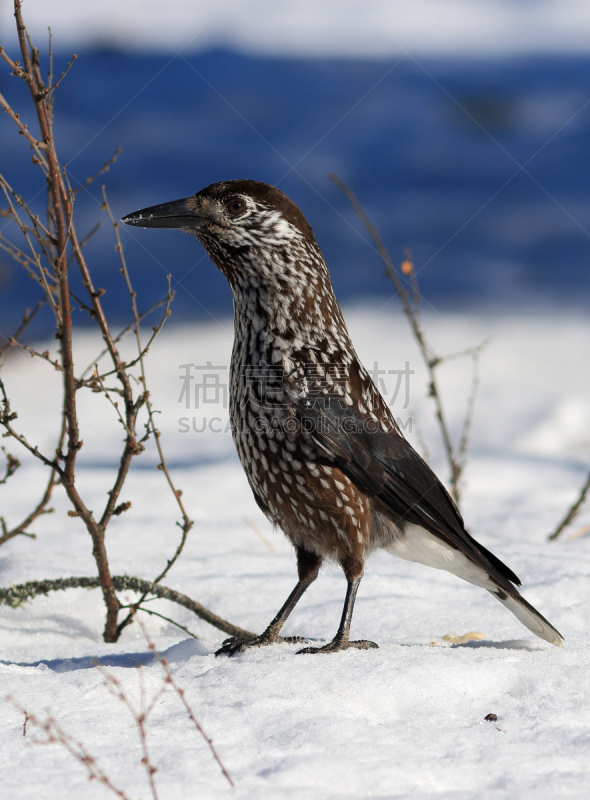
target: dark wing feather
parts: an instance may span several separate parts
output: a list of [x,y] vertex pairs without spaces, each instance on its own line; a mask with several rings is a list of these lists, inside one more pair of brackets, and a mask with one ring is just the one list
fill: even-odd
[[472,538],[465,528],[463,520],[454,502],[437,477],[401,434],[382,431],[378,424],[349,409],[336,413],[330,409],[317,409],[302,399],[297,405],[302,424],[320,448],[335,458],[338,466],[356,486],[369,495],[378,498],[396,521],[405,521],[419,525],[457,549],[487,571],[500,584],[511,590],[510,582],[521,586],[520,580],[504,563]]

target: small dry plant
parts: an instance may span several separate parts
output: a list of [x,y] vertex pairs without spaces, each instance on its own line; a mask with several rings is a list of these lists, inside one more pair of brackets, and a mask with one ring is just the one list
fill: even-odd
[[[553,541],[559,538],[564,531],[575,521],[582,509],[590,493],[590,472],[589,472],[576,497],[552,533],[548,537],[548,541]],[[590,532],[590,525],[586,525],[573,533],[569,538],[570,541]]]
[[[489,338],[476,346],[459,352],[443,356],[437,354],[426,338],[421,318],[421,294],[410,251],[406,250],[404,259],[398,271],[384,244],[379,233],[368,217],[355,194],[338,176],[331,174],[330,178],[346,196],[369,234],[399,297],[428,374],[428,395],[433,399],[435,414],[442,440],[447,463],[450,472],[449,481],[452,496],[456,503],[460,504],[461,482],[467,462],[470,435],[479,381],[479,361],[482,350],[488,344]],[[457,441],[453,442],[447,417],[444,410],[438,374],[440,367],[452,360],[469,356],[472,366],[471,387],[467,398],[465,412]]]
[[[162,301],[141,314],[119,236],[118,224],[113,218],[104,192],[104,208],[113,226],[123,282],[130,299],[131,322],[122,332],[114,333],[103,310],[103,290],[95,285],[83,248],[98,226],[82,238],[77,232],[74,211],[77,194],[109,168],[118,154],[77,188],[73,189],[57,152],[53,129],[55,92],[75,61],[75,55],[58,78],[54,79],[50,34],[47,78],[42,75],[40,51],[34,47],[22,17],[21,0],[13,0],[21,58],[13,58],[0,46],[0,57],[13,76],[28,89],[39,131],[34,132],[22,121],[22,117],[0,93],[0,105],[32,151],[32,160],[42,173],[46,187],[46,212],[39,215],[0,174],[0,189],[8,204],[0,213],[8,223],[11,238],[0,230],[0,245],[29,275],[42,294],[35,308],[25,311],[20,327],[2,348],[19,349],[58,372],[62,381],[61,423],[54,452],[44,452],[22,432],[5,383],[0,376],[0,422],[5,438],[24,449],[47,469],[47,482],[35,507],[13,527],[1,518],[0,545],[19,535],[30,535],[29,526],[43,514],[49,513],[51,496],[58,484],[64,490],[70,503],[69,516],[79,520],[90,536],[97,577],[69,578],[33,582],[0,590],[0,602],[14,607],[36,595],[71,587],[100,588],[106,609],[104,641],[115,642],[148,597],[163,597],[181,604],[230,635],[253,636],[218,617],[184,595],[160,585],[180,556],[192,524],[168,469],[155,422],[145,368],[146,356],[169,314],[172,300],[170,281]],[[165,566],[153,580],[111,575],[105,535],[113,518],[130,511],[131,502],[122,498],[132,461],[143,452],[149,439],[154,443],[158,456],[158,466],[175,500],[179,514],[180,542]],[[79,394],[87,391],[103,397],[125,432],[117,468],[101,509],[92,511],[77,482],[77,461],[84,444],[80,433]],[[84,370],[74,363],[74,331],[71,312],[76,308],[86,314],[101,334],[103,349]],[[29,323],[43,306],[51,309],[59,348],[57,355],[35,349],[20,338]],[[164,312],[144,342],[139,327],[142,319],[160,305]],[[10,479],[19,467],[19,458],[3,449],[6,465],[1,484]],[[121,356],[120,342],[127,333],[135,336],[135,355],[128,361]],[[124,590],[140,592],[140,598],[125,610],[116,593]],[[83,284],[82,297],[72,291],[71,271],[75,271]]]
[[[140,748],[139,759],[145,773],[152,800],[159,800],[156,776],[158,771],[153,761],[148,742],[149,723],[155,709],[170,689],[182,705],[183,711],[196,731],[205,741],[222,774],[233,788],[234,784],[213,744],[198,721],[186,697],[185,691],[177,682],[166,659],[157,651],[144,626],[140,623],[141,628],[149,649],[162,668],[162,682],[156,691],[148,698],[143,670],[140,665],[136,666],[139,688],[139,702],[134,702],[119,680],[108,670],[97,661],[96,667],[103,677],[103,685],[109,693],[119,701],[130,714],[139,739]],[[40,732],[41,738],[30,740],[32,746],[59,744],[85,768],[89,780],[97,781],[122,800],[131,800],[129,795],[116,785],[105,769],[90,752],[84,743],[66,731],[51,712],[47,709],[43,718],[25,708],[11,696],[9,701],[24,714],[23,736],[27,735],[29,726]]]
[[[489,338],[476,346],[457,353],[441,356],[436,353],[426,338],[421,319],[421,294],[410,251],[406,250],[404,259],[398,270],[384,244],[379,233],[368,217],[354,192],[335,174],[330,174],[330,178],[347,197],[370,236],[400,299],[427,371],[428,377],[428,395],[433,399],[436,417],[450,474],[449,481],[452,495],[456,503],[460,504],[461,481],[467,462],[470,435],[477,392],[479,384],[479,361],[482,350],[488,344]],[[454,443],[444,410],[437,370],[451,360],[470,356],[472,364],[471,386],[467,398],[465,412],[458,438]],[[577,518],[590,494],[590,471],[576,497],[554,530],[548,537],[550,541],[558,538]],[[590,531],[590,526],[584,526],[569,537],[574,539]]]

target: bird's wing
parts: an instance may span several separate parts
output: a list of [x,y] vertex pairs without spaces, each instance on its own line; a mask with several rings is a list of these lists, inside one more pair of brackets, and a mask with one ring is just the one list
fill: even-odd
[[350,409],[335,412],[331,408],[319,409],[308,401],[299,400],[298,411],[301,421],[319,448],[334,458],[339,468],[361,490],[378,499],[395,521],[403,521],[420,526],[461,552],[491,575],[499,584],[509,590],[513,588],[510,584],[521,585],[521,581],[504,563],[472,538],[466,530],[461,515],[447,491],[432,471],[400,433],[383,431],[378,424]]

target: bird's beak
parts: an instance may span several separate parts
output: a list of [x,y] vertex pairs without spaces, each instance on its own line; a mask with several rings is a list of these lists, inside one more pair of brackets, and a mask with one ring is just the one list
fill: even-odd
[[199,230],[203,218],[196,212],[197,202],[194,196],[187,198],[166,203],[146,208],[125,216],[121,220],[124,224],[147,228],[187,228],[193,230]]

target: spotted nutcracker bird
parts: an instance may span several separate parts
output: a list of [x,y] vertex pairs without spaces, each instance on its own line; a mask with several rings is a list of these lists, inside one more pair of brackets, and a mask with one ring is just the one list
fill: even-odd
[[282,529],[296,550],[299,582],[265,632],[251,641],[231,639],[217,652],[231,654],[279,641],[308,641],[298,637],[280,638],[279,631],[300,598],[317,576],[324,558],[339,562],[349,583],[341,621],[334,639],[324,647],[305,647],[300,653],[332,652],[349,648],[374,648],[374,642],[348,640],[355,598],[368,554],[380,547],[401,558],[448,571],[473,584],[488,590],[536,635],[558,646],[564,641],[558,631],[518,593],[519,579],[509,568],[468,533],[458,509],[440,481],[402,435],[388,407],[355,352],[332,287],[328,269],[312,230],[301,211],[283,192],[262,182],[235,180],[212,184],[191,197],[140,210],[123,218],[125,224],[148,228],[175,228],[194,233],[228,281],[233,295],[235,336],[231,363],[230,415],[236,449],[258,505],[271,522]]

